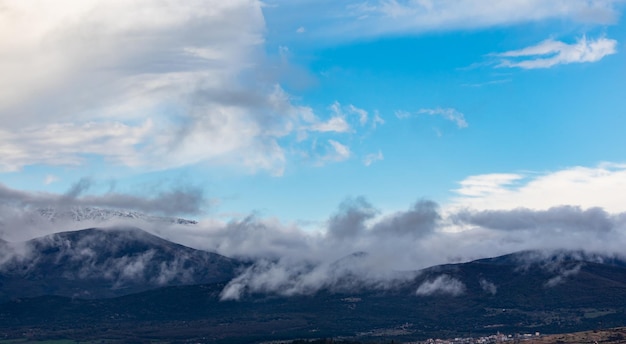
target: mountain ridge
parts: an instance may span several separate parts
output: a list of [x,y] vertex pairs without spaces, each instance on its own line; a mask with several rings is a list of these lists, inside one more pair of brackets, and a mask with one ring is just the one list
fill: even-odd
[[[626,323],[626,267],[620,257],[578,251],[558,250],[524,251],[461,263],[439,265],[416,271],[409,271],[402,281],[379,289],[375,283],[368,284],[352,266],[369,257],[366,253],[358,252],[344,257],[329,266],[346,288],[333,288],[329,285],[309,293],[295,293],[289,296],[270,290],[248,290],[237,300],[223,300],[223,291],[247,266],[229,258],[175,244],[137,228],[118,227],[107,229],[94,228],[58,233],[26,242],[40,255],[23,271],[16,264],[13,276],[4,269],[0,274],[0,328],[3,332],[19,334],[34,328],[56,338],[62,334],[92,340],[112,335],[127,339],[144,332],[142,340],[175,340],[194,338],[201,342],[250,342],[275,339],[334,337],[405,340],[462,336],[474,333],[512,332],[553,333],[592,329],[598,326],[615,327]],[[178,273],[166,284],[152,283],[161,275],[162,262],[170,262],[164,266],[195,272],[219,272],[213,275],[200,275],[198,279],[184,280]],[[106,278],[93,278],[86,267],[96,268],[95,273],[104,274],[108,268],[118,272]],[[140,283],[133,285],[124,277],[135,277]],[[175,265],[176,257],[189,265]],[[79,287],[67,287],[79,279]],[[272,285],[272,279],[262,282]]]
[[0,299],[53,295],[92,298],[113,297],[165,286],[191,284],[212,283],[232,279],[242,263],[215,253],[198,250],[174,243],[134,227],[112,227],[107,229],[93,228],[76,231],[60,232],[18,243],[6,243],[15,253],[11,256],[0,257]]

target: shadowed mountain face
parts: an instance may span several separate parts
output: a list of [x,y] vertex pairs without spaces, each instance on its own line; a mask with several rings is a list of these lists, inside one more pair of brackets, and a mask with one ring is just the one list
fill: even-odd
[[79,231],[59,233],[21,243],[0,243],[3,249],[0,255],[0,300],[19,297],[30,297],[42,295],[54,295],[85,298],[100,298],[117,296],[165,286],[213,283],[227,281],[232,278],[240,265],[237,261],[212,253],[197,250],[170,242],[135,228],[115,228],[111,229],[88,229]]
[[[358,339],[382,341],[386,339],[407,340],[480,334],[527,332],[555,333],[620,326],[626,323],[626,264],[619,258],[568,251],[527,251],[499,257],[433,267],[417,272],[406,272],[412,276],[393,287],[382,289],[362,287],[321,290],[312,294],[287,297],[269,293],[247,292],[237,301],[223,301],[219,298],[228,282],[188,286],[165,287],[115,298],[95,300],[74,299],[50,296],[10,301],[0,305],[0,328],[6,333],[22,333],[25,328],[37,328],[46,335],[79,339],[115,338],[146,340],[187,340],[235,342],[248,342],[272,339],[348,336]],[[101,240],[116,241],[110,235],[126,237],[117,245],[105,245],[111,257],[137,256],[154,249],[160,257],[168,257],[168,250],[190,250],[138,231],[115,232],[93,230],[85,232],[64,233],[51,241],[68,240],[73,242],[94,231]],[[51,275],[63,275],[60,265],[49,264],[59,258],[64,259],[58,244],[50,245],[40,239],[30,244],[40,245],[40,251],[47,260],[37,271],[59,270]],[[144,281],[154,281],[160,274],[160,265],[145,270]],[[354,260],[364,259],[365,255],[357,254],[337,262],[338,268]],[[62,266],[75,274],[84,263],[71,262]],[[349,285],[357,285],[359,280],[354,278]],[[103,265],[93,257],[94,265]]]

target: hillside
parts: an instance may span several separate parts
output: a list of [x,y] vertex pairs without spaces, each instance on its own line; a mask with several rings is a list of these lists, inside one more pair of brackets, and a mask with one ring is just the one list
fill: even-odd
[[241,263],[214,253],[197,250],[170,242],[136,228],[121,228],[99,229],[93,228],[78,231],[58,233],[20,243],[6,243],[0,258],[0,302],[15,298],[51,295],[86,298],[101,298],[118,296],[166,286],[223,282],[231,279]]
[[622,326],[626,323],[626,268],[620,259],[562,251],[552,252],[528,251],[505,256],[459,264],[442,265],[420,271],[410,282],[385,290],[360,289],[337,291],[326,290],[311,295],[287,297],[270,294],[248,294],[239,301],[220,301],[220,294],[226,283],[162,288],[112,299],[87,300],[48,296],[16,300],[0,305],[0,323],[4,332],[17,334],[25,328],[36,328],[40,336],[53,336],[78,339],[111,338],[151,340],[188,340],[201,338],[206,342],[245,342],[274,339],[338,337],[366,340],[370,339],[421,340],[434,337],[445,338],[502,332],[508,333],[525,332],[559,333]]

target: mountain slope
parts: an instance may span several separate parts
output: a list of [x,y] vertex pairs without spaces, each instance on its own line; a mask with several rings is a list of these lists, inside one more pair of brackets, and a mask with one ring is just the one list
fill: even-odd
[[[20,243],[5,243],[4,258],[0,260],[0,300],[19,297],[30,297],[42,295],[54,295],[87,298],[98,298],[119,296],[159,287],[176,285],[208,283],[227,281],[233,277],[241,263],[217,254],[197,250],[170,242],[136,228],[122,228],[100,229],[93,228],[78,231],[58,233]],[[7,254],[8,249],[14,253]]]
[[220,294],[226,283],[162,288],[112,299],[86,300],[52,297],[17,300],[0,305],[0,328],[9,333],[35,327],[48,334],[64,333],[74,339],[95,339],[114,334],[122,339],[140,335],[142,340],[203,338],[202,341],[247,342],[269,339],[346,336],[357,338],[412,340],[433,337],[452,337],[483,333],[548,332],[556,333],[626,325],[626,268],[619,259],[563,251],[557,252],[529,251],[500,257],[459,264],[442,265],[422,270],[408,283],[399,284],[396,288],[380,290],[363,288],[339,291],[323,290],[313,295],[285,297],[273,294],[248,294],[239,301],[220,301]]

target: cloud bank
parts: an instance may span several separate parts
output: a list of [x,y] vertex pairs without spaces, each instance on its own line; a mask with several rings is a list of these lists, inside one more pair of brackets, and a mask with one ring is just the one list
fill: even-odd
[[599,207],[609,212],[618,213],[625,210],[621,195],[626,191],[626,165],[611,163],[602,163],[594,167],[576,166],[552,172],[535,172],[513,173],[485,174],[470,176],[459,182],[460,188],[453,190],[456,195],[447,206],[453,208],[468,208],[480,210],[509,210],[517,208],[544,209],[562,205],[572,205],[587,208]]
[[[264,218],[253,215],[226,221],[206,219],[196,223],[114,217],[96,219],[90,222],[80,222],[70,218],[51,222],[44,217],[33,217],[32,209],[68,203],[74,206],[97,205],[126,207],[130,202],[139,210],[156,211],[182,200],[178,210],[196,209],[203,198],[191,191],[179,195],[176,189],[153,199],[136,199],[129,195],[106,194],[92,199],[82,194],[91,187],[89,180],[83,180],[61,195],[20,191],[4,187],[0,189],[0,234],[4,240],[18,241],[59,231],[121,224],[138,226],[174,242],[236,258],[256,262],[228,285],[222,296],[226,299],[236,299],[248,293],[272,291],[283,295],[311,294],[323,288],[339,290],[364,287],[384,289],[402,285],[414,275],[403,273],[439,264],[461,262],[526,250],[576,250],[589,254],[622,255],[626,240],[626,211],[623,207],[587,207],[576,198],[554,198],[555,205],[542,208],[546,197],[559,192],[545,192],[541,187],[546,179],[552,181],[546,185],[563,187],[568,190],[575,181],[580,189],[587,192],[599,186],[616,188],[615,178],[622,179],[623,166],[606,164],[593,168],[573,168],[540,175],[504,174],[468,177],[462,184],[461,196],[454,205],[441,206],[430,200],[419,200],[404,210],[384,214],[364,197],[347,198],[323,224],[320,231],[307,231],[295,223],[284,223],[274,218]],[[462,292],[462,287],[441,276],[427,282],[419,292],[424,295],[440,292],[456,295]],[[564,268],[557,264],[540,267],[552,275],[547,287],[563,282],[576,273],[575,265]],[[523,197],[528,191],[519,191],[540,187],[532,192],[543,191],[540,203],[532,203]],[[500,208],[471,207],[472,204],[489,204],[493,197],[502,202]],[[487,293],[497,293],[497,287],[484,280],[480,285]],[[512,201],[527,202],[524,209]],[[532,259],[520,266],[532,266]]]
[[[133,1],[64,0],[53,4],[44,1],[5,2],[0,13],[0,90],[0,118],[5,125],[0,129],[0,171],[18,171],[30,165],[81,165],[96,157],[111,163],[147,170],[158,170],[198,164],[236,167],[250,172],[263,171],[281,176],[290,156],[309,149],[297,142],[316,139],[318,135],[339,134],[349,135],[368,122],[368,112],[353,105],[343,107],[334,101],[327,114],[316,115],[311,107],[299,105],[269,73],[275,66],[264,50],[266,27],[262,2],[255,0],[213,1]],[[347,160],[350,147],[340,147],[338,137],[322,136],[337,152],[327,162]],[[297,143],[292,145],[285,143],[286,138]]]

